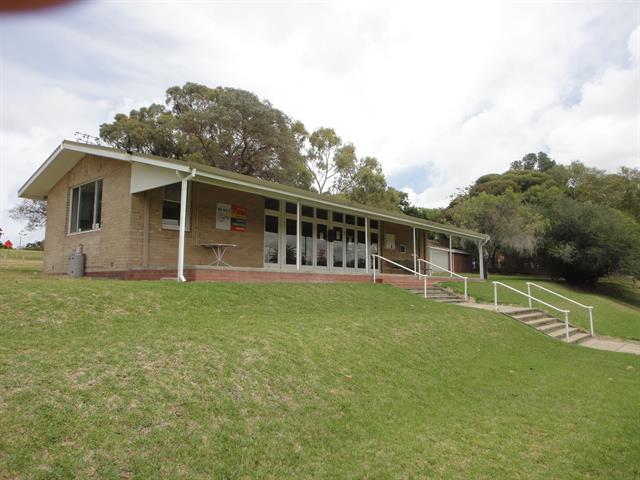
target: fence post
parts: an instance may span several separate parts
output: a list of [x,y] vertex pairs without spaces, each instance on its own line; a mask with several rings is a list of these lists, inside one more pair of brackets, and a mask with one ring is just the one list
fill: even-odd
[[498,307],[497,288],[497,283],[495,282],[493,282],[494,292],[494,306],[496,311],[498,311]]
[[528,304],[529,308],[532,308],[531,291],[531,285],[528,281],[527,283],[528,295]]
[[424,297],[426,300],[427,296],[427,277],[425,276],[423,276],[424,284]]
[[568,343],[569,335],[569,319],[568,321],[569,312],[567,311],[565,311],[565,336]]
[[468,289],[467,282],[468,280],[465,276],[464,281],[464,295],[465,303],[468,299]]
[[590,336],[592,337],[594,336],[593,317],[592,313],[593,313],[593,306],[589,307],[589,313],[590,331]]

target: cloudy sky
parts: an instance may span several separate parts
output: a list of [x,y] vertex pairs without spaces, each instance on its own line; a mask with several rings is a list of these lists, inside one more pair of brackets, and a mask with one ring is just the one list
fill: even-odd
[[[640,2],[399,2],[265,2],[147,1],[81,1],[60,9],[0,17],[0,226],[15,243],[21,226],[8,218],[8,210],[17,202],[16,191],[63,139],[73,139],[76,131],[97,135],[99,124],[111,120],[115,113],[162,100],[165,88],[188,81],[247,89],[267,99],[290,116],[303,121],[309,130],[322,126],[333,126],[344,139],[354,143],[360,155],[373,155],[380,159],[391,185],[409,192],[417,205],[446,206],[450,195],[482,174],[507,170],[509,163],[531,151],[545,151],[562,164],[577,160],[613,172],[621,165],[640,166]],[[29,238],[43,238],[42,231]]]

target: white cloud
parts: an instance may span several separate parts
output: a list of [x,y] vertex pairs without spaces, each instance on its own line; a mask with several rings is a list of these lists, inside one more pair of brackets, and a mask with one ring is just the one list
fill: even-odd
[[354,141],[361,155],[377,155],[387,174],[424,206],[446,205],[450,194],[487,172],[505,170],[510,162],[528,152],[544,149],[560,161],[579,160],[614,171],[620,164],[638,165],[638,70],[640,51],[640,9],[635,5],[597,3],[539,4],[494,2],[246,3],[81,2],[57,15],[0,19],[0,40],[5,45],[0,72],[0,148],[2,176],[0,183],[0,225],[14,233],[18,227],[7,220],[7,211],[16,201],[16,190],[61,140],[77,131],[92,133],[115,113],[162,100],[165,88],[188,81],[239,87],[253,91],[311,128],[334,126],[344,140]]

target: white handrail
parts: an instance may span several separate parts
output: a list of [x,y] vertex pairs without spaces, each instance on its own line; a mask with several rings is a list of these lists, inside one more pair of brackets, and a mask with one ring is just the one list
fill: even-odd
[[436,264],[421,258],[418,258],[418,266],[422,262],[429,265],[434,266],[456,277],[464,279],[464,298],[466,302],[468,299],[468,277],[463,276],[456,273],[447,269]]
[[373,282],[376,283],[376,275],[377,265],[375,259],[377,258],[392,264],[418,276],[423,278],[424,284],[424,298],[427,298],[427,275],[422,274],[391,260],[381,256],[377,254],[371,254],[373,267]]
[[498,311],[498,300],[497,287],[502,286],[517,293],[526,297],[530,300],[534,300],[546,306],[564,314],[565,328],[565,336],[568,341],[569,335],[569,315],[570,311],[562,309],[543,301],[517,289],[501,282],[493,281],[494,291],[494,306],[496,311]]
[[[533,286],[556,296],[588,310],[589,312],[590,332],[590,336],[594,337],[593,316],[593,306],[584,305],[572,299],[558,293],[542,286],[533,282],[526,282],[528,289],[529,296],[531,293],[531,286]],[[531,307],[531,297],[529,300],[529,307]]]

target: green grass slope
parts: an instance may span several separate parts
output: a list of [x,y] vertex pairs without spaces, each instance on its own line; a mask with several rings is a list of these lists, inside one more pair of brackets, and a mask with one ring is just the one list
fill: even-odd
[[0,282],[0,478],[282,478],[588,478],[627,479],[640,477],[640,357],[593,350],[556,342],[502,315],[429,302],[386,285],[237,284],[95,281],[45,277],[33,273],[2,270]]
[[[482,302],[493,303],[494,295],[492,281],[499,281],[525,292],[527,291],[526,281],[531,281],[584,304],[593,306],[594,329],[596,334],[640,340],[640,290],[632,288],[631,284],[616,280],[601,283],[595,288],[588,289],[570,286],[564,282],[556,282],[538,278],[520,275],[516,276],[492,275],[488,282],[477,283],[469,282],[469,295]],[[589,319],[587,310],[539,289],[532,288],[532,296],[563,309],[570,310],[570,322],[588,329]],[[499,302],[505,304],[528,306],[527,298],[499,286],[498,291]],[[459,292],[463,291],[462,285],[451,282],[443,284]],[[561,314],[539,304],[537,306],[557,316]]]

